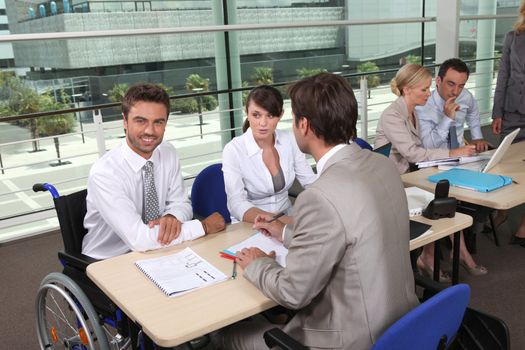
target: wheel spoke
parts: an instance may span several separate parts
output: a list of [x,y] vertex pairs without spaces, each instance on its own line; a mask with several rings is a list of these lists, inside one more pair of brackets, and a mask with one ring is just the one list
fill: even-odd
[[54,317],[57,324],[58,324],[60,320],[68,326],[73,332],[77,333],[77,331],[75,327],[73,327],[65,314],[53,295],[50,292],[50,296],[61,315],[54,311],[51,307],[46,304],[46,309],[52,313]]

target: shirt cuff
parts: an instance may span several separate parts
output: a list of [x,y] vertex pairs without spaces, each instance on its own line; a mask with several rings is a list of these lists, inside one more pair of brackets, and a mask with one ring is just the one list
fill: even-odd
[[182,223],[181,232],[182,237],[183,235],[183,240],[192,240],[201,237],[205,235],[205,232],[202,223],[198,220],[193,220]]

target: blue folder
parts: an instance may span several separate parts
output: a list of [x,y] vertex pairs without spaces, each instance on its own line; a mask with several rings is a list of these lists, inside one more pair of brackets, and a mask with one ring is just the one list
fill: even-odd
[[481,192],[489,192],[508,185],[512,183],[512,178],[506,176],[487,173],[483,173],[466,169],[461,169],[453,168],[453,169],[435,174],[428,177],[429,181],[436,183],[444,179],[448,180],[451,186],[453,186],[470,189]]

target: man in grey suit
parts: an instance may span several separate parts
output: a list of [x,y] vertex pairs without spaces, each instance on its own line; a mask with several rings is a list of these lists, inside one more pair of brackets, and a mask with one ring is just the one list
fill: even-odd
[[[284,331],[312,349],[369,349],[379,336],[395,321],[418,304],[414,291],[414,281],[409,256],[409,217],[406,197],[400,177],[394,164],[386,157],[360,148],[357,144],[347,142],[356,136],[357,104],[351,87],[343,77],[327,73],[322,73],[298,82],[289,89],[294,117],[293,130],[299,147],[303,152],[311,154],[316,161],[319,178],[298,196],[293,211],[294,225],[285,225],[277,219],[270,223],[271,216],[257,216],[254,227],[282,241],[289,250],[285,267],[280,266],[273,257],[256,248],[244,249],[237,253],[238,262],[244,271],[244,276],[268,297],[284,307],[296,310],[295,316],[283,327]],[[224,349],[265,349],[262,332],[273,326],[255,322],[238,323],[225,332]]]

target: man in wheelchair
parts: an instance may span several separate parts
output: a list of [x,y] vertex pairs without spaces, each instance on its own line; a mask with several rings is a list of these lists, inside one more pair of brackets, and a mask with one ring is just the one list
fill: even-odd
[[62,273],[52,272],[42,280],[37,296],[37,335],[42,349],[98,349],[102,350],[135,348],[146,349],[157,348],[142,333],[140,326],[128,321],[126,316],[86,275],[86,266],[97,259],[103,259],[133,251],[142,251],[160,248],[221,231],[225,228],[224,218],[218,213],[214,213],[202,221],[192,219],[192,208],[184,187],[179,160],[173,145],[162,141],[170,109],[169,97],[163,89],[151,84],[138,84],[130,88],[124,96],[122,106],[124,128],[126,132],[125,142],[108,152],[93,165],[86,189],[66,196],[59,196],[55,188],[48,184],[37,184],[32,188],[36,191],[49,191],[53,196],[64,244],[64,251],[58,253],[64,268]]
[[167,142],[162,142],[170,110],[170,102],[168,94],[161,88],[155,85],[142,83],[130,87],[124,96],[122,102],[123,123],[126,134],[125,142],[109,151],[92,166],[87,187],[87,212],[83,224],[88,231],[82,242],[82,253],[96,259],[103,259],[123,254],[130,251],[145,251],[192,240],[207,234],[219,232],[225,228],[224,218],[217,212],[201,221],[192,219],[192,208],[184,185],[179,158],[173,146]]

